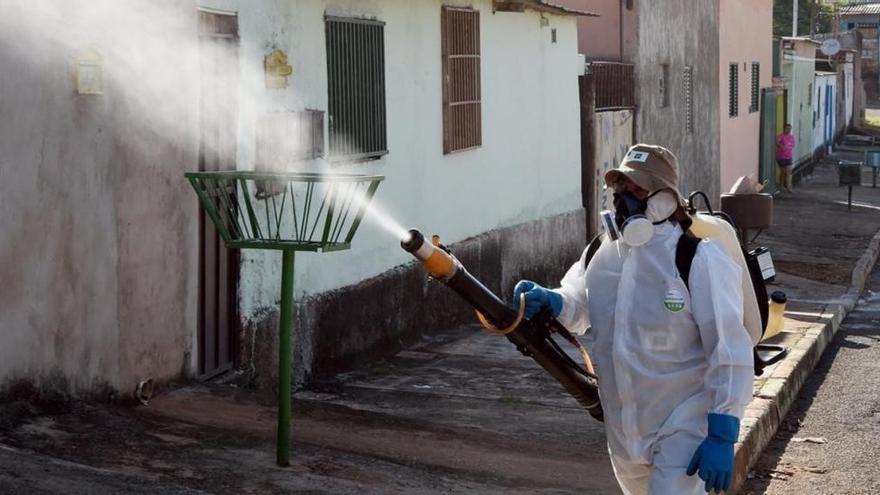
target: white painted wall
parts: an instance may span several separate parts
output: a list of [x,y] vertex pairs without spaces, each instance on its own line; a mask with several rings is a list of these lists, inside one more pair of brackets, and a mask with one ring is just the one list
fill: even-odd
[[815,52],[819,44],[811,40],[783,38],[783,43],[789,42],[794,46],[790,49],[784,49],[782,59],[782,71],[788,96],[788,111],[787,120],[793,127],[792,133],[797,140],[793,154],[794,163],[799,163],[810,158],[813,152],[813,102],[815,90]]
[[[829,121],[825,120],[830,118],[830,126],[833,130],[835,126],[836,112],[835,106],[837,87],[837,77],[836,73],[821,73],[817,72],[815,76],[815,80],[813,88],[813,100],[812,107],[815,112],[818,112],[814,120],[813,133],[813,149],[814,151],[824,148],[830,153],[830,142],[826,136]],[[830,108],[827,108],[826,101],[826,93],[830,87],[833,92]],[[830,112],[830,117],[826,116],[826,112]]]
[[[578,63],[575,17],[544,14],[550,25],[541,27],[541,15],[534,12],[493,14],[490,0],[457,3],[481,10],[483,146],[479,149],[443,156],[442,149],[440,6],[456,2],[394,0],[274,1],[198,0],[201,6],[239,12],[243,88],[238,97],[256,96],[241,109],[238,148],[238,168],[247,169],[254,167],[254,124],[260,112],[282,109],[327,108],[324,14],[373,17],[385,22],[385,49],[388,155],[376,161],[348,166],[333,166],[331,170],[386,175],[376,197],[378,202],[404,226],[414,226],[452,242],[490,230],[574,210],[580,207],[579,120],[577,77],[583,68]],[[371,223],[364,223],[354,240],[353,250],[338,253],[297,255],[295,285],[296,297],[331,290],[369,278],[410,260],[394,238]],[[244,251],[240,294],[243,318],[250,318],[261,308],[276,305],[280,288],[280,253]],[[277,47],[287,52],[294,71],[288,89],[262,90],[262,56]],[[327,170],[328,165],[316,160],[310,167]],[[557,29],[557,43],[551,43],[552,28]]]

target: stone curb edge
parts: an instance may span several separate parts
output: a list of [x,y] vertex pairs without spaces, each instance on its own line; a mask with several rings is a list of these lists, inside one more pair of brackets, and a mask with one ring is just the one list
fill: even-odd
[[[769,378],[780,381],[780,386],[771,394],[760,393],[752,400],[743,419],[744,436],[737,446],[733,487],[728,493],[736,493],[749,472],[778,429],[791,406],[796,399],[802,386],[820,359],[824,350],[836,333],[848,313],[854,308],[880,253],[880,230],[873,237],[868,246],[853,268],[850,286],[840,299],[840,303],[827,306],[820,317],[825,323],[821,328],[811,329],[790,350],[790,357],[795,357],[795,360],[788,359],[779,364],[779,374],[775,373]],[[752,415],[748,414],[748,410],[758,413]],[[748,416],[756,416],[753,420]]]

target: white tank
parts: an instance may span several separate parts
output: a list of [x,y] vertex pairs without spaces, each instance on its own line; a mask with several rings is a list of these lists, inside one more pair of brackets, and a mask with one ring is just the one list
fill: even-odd
[[689,231],[695,236],[702,239],[713,239],[719,241],[725,250],[742,269],[742,288],[744,305],[743,312],[743,323],[752,338],[753,345],[757,344],[761,338],[763,331],[759,308],[754,289],[745,259],[734,228],[727,222],[721,218],[705,213],[698,213],[690,217],[693,222]]

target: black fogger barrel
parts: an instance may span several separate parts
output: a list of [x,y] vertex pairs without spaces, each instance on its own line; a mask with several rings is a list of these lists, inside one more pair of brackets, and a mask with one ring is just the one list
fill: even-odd
[[[419,260],[430,275],[451,288],[496,327],[505,328],[515,323],[517,319],[517,312],[505,303],[469,273],[457,259],[440,247],[426,241],[423,235],[417,230],[411,229],[407,237],[401,241],[401,246]],[[505,335],[524,354],[531,357],[560,383],[596,420],[603,421],[603,414],[596,381],[578,372],[561,352],[550,344],[545,336],[530,320],[523,319],[516,328]]]

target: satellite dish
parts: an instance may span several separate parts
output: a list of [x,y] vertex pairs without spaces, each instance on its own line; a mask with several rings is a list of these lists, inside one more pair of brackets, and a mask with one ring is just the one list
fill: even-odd
[[830,38],[825,40],[822,44],[820,49],[823,54],[827,56],[832,56],[836,54],[840,51],[841,47],[841,43],[836,39]]

